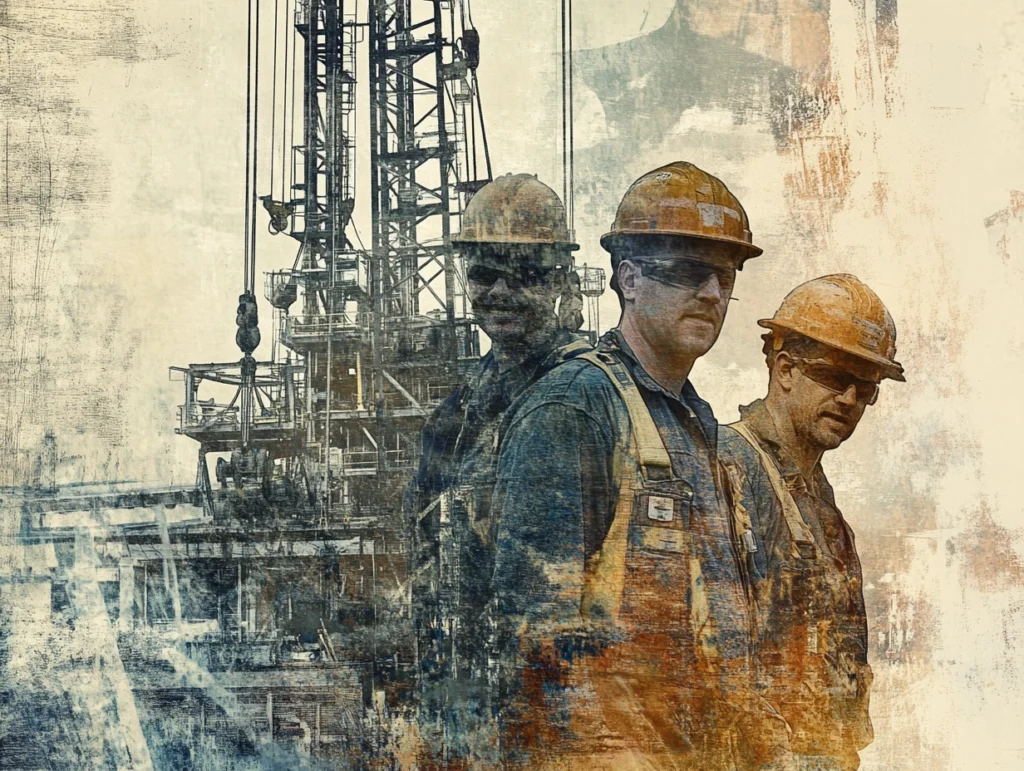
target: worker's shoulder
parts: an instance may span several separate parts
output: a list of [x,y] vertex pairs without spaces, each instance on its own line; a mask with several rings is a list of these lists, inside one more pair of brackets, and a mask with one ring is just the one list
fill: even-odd
[[747,439],[742,435],[731,425],[724,424],[719,427],[718,438],[718,451],[719,457],[725,464],[739,467],[745,470],[747,476],[754,475],[760,477],[763,471],[760,455]]
[[512,420],[520,419],[539,410],[552,409],[562,412],[579,412],[598,420],[605,418],[616,409],[619,401],[615,388],[604,372],[584,358],[573,358],[558,365],[546,373],[521,396],[514,408],[515,415]]
[[749,442],[734,428],[732,424],[721,424],[719,428],[718,437],[718,448],[720,454],[733,456],[740,455],[748,458],[754,451]]

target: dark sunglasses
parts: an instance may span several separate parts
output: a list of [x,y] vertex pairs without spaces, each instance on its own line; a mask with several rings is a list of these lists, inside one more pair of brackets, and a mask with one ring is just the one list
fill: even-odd
[[550,273],[550,270],[527,264],[498,268],[476,264],[468,267],[467,277],[470,282],[482,286],[491,287],[500,279],[504,279],[507,286],[511,289],[517,289],[525,287],[534,287],[540,285]]
[[720,289],[724,292],[731,292],[735,283],[735,269],[712,265],[696,260],[683,259],[651,260],[639,259],[633,261],[640,266],[642,274],[656,281],[690,290],[696,290],[704,286],[713,276],[717,277]]
[[859,378],[820,359],[813,360],[793,357],[795,361],[800,363],[799,369],[808,378],[824,388],[838,394],[845,394],[851,386],[855,387],[857,400],[868,405],[872,405],[876,403],[879,393],[879,385],[872,381]]

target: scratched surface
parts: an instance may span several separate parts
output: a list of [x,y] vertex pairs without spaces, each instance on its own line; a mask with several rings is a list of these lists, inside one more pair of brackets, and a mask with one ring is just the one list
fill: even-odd
[[[763,391],[765,377],[756,324],[798,283],[823,273],[853,272],[878,291],[896,320],[908,384],[888,386],[853,438],[825,461],[840,506],[858,534],[870,621],[875,743],[862,755],[866,769],[1010,769],[1024,763],[1017,716],[1024,705],[1024,559],[1017,445],[1024,431],[1015,388],[1024,368],[1019,306],[1024,277],[1024,179],[1024,17],[1013,0],[978,3],[943,0],[792,0],[764,4],[737,0],[577,1],[577,260],[609,268],[598,244],[624,188],[643,171],[682,157],[716,173],[744,200],[764,256],[741,273],[723,337],[694,371],[694,380],[723,423]],[[241,264],[245,9],[210,0],[78,0],[68,3],[0,0],[0,175],[0,485],[38,485],[54,452],[59,484],[127,479],[154,486],[189,485],[194,477],[194,447],[172,433],[179,386],[165,378],[169,363],[235,359],[232,322]],[[239,760],[188,745],[199,716],[159,719],[146,698],[133,696],[122,665],[95,654],[109,598],[85,574],[59,602],[28,582],[0,582],[0,768],[204,767],[293,767],[312,762],[291,746],[273,745]],[[534,170],[544,179],[558,179],[557,11],[549,2],[476,2],[472,8],[485,45],[480,78],[496,172]],[[13,545],[14,508],[5,506],[0,561],[9,576],[23,553]],[[270,241],[260,254],[264,269],[288,267],[292,252]],[[607,292],[600,302],[603,327],[615,322],[617,301]],[[112,731],[113,717],[139,730]]]

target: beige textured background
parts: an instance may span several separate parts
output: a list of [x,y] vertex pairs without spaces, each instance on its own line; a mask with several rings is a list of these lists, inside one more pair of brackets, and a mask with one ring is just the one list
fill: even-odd
[[[1008,243],[1006,255],[990,247],[984,219],[1010,204],[1010,190],[1024,188],[1024,5],[1018,0],[900,0],[898,56],[884,78],[856,0],[832,0],[828,49],[838,101],[820,131],[848,146],[845,198],[801,199],[788,183],[800,160],[773,137],[768,113],[756,103],[738,119],[735,106],[706,93],[652,135],[627,133],[581,76],[577,89],[577,227],[583,261],[608,267],[597,240],[627,182],[657,164],[688,159],[722,177],[745,203],[764,256],[742,273],[721,341],[695,371],[694,382],[725,422],[765,388],[756,319],[770,314],[790,288],[819,274],[853,272],[880,293],[896,320],[907,385],[888,384],[852,440],[825,461],[840,504],[856,531],[865,567],[877,682],[872,707],[877,737],[863,764],[868,769],[1006,769],[1024,767],[1020,717],[1024,707],[1024,575],[1019,447],[1024,419],[1015,397],[1024,368],[1024,242]],[[56,430],[66,481],[112,478],[183,484],[194,478],[194,446],[172,433],[180,385],[168,381],[167,365],[235,359],[233,308],[241,284],[245,3],[220,0],[0,0],[0,141],[5,149],[0,206],[0,444],[4,484],[24,481],[45,429]],[[557,4],[549,0],[475,0],[472,15],[483,36],[482,90],[496,172],[533,171],[558,189]],[[577,44],[582,50],[637,40],[673,20],[673,0],[575,0]],[[631,98],[661,78],[684,80],[740,65],[728,56],[687,67],[634,68],[621,92]],[[716,21],[764,3],[688,2],[691,23],[735,42],[730,26]],[[260,233],[260,270],[287,267],[294,255],[292,244]],[[642,101],[637,121],[664,120],[666,106]],[[601,299],[604,327],[615,320],[617,306],[611,295]],[[263,354],[269,354],[269,310],[263,305]],[[808,4],[779,2],[780,15]],[[749,36],[733,48],[757,49]]]

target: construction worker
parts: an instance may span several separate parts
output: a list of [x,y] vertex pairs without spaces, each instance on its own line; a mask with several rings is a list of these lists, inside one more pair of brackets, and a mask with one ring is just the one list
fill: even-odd
[[895,360],[896,329],[888,311],[874,292],[852,275],[822,276],[799,286],[787,296],[773,318],[762,320],[769,377],[768,396],[740,409],[741,421],[720,433],[720,452],[737,489],[738,521],[753,522],[754,549],[747,558],[754,576],[759,614],[758,651],[769,679],[769,698],[783,714],[793,731],[792,746],[804,769],[856,769],[859,765],[858,751],[870,743],[873,735],[868,710],[871,670],[867,662],[868,634],[860,566],[852,530],[837,507],[832,489],[821,467],[821,457],[851,436],[868,406],[875,403],[882,378],[904,381],[902,366]]
[[554,368],[522,397],[507,417],[501,440],[493,509],[497,524],[494,588],[502,758],[508,767],[548,769],[747,769],[787,759],[785,725],[756,695],[751,657],[752,599],[742,568],[724,471],[717,458],[718,423],[688,379],[693,363],[714,345],[724,321],[737,270],[763,250],[753,245],[746,212],[721,181],[689,163],[675,162],[641,176],[627,191],[602,246],[611,253],[613,287],[623,308],[619,323],[596,348]]
[[489,586],[493,564],[493,536],[489,517],[498,429],[505,411],[527,387],[562,359],[592,347],[574,334],[580,324],[563,325],[556,314],[556,301],[565,306],[575,291],[571,282],[572,251],[578,248],[567,229],[565,209],[557,194],[531,174],[508,174],[484,186],[472,199],[463,216],[461,232],[452,240],[460,247],[466,268],[467,290],[477,324],[490,338],[491,348],[468,383],[456,389],[438,408],[423,430],[420,470],[407,495],[407,507],[415,518],[416,566],[419,578],[414,588],[421,670],[421,725],[435,724],[438,734],[425,743],[422,762],[427,768],[443,759],[443,768],[487,767],[496,746],[487,740],[487,644],[489,630],[484,612],[490,600]]

